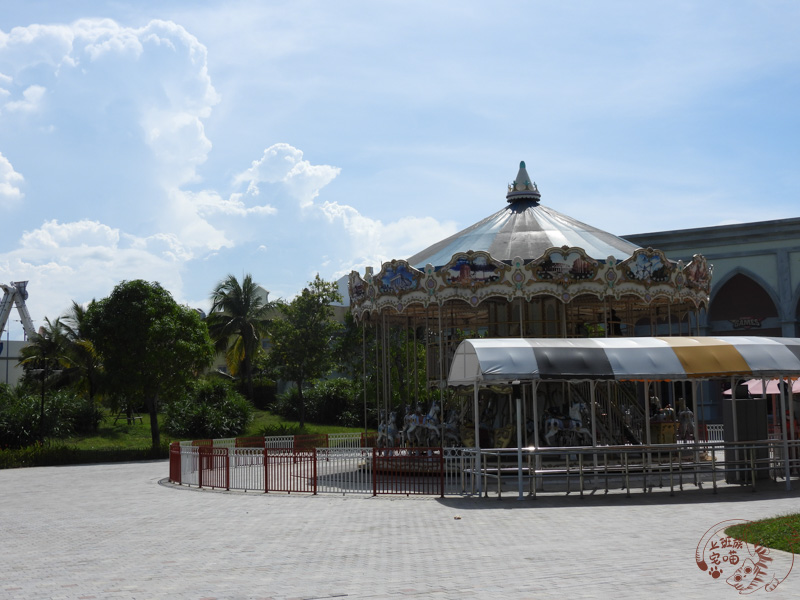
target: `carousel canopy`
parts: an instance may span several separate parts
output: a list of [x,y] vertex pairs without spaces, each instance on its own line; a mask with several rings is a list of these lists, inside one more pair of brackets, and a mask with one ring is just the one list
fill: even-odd
[[540,194],[535,183],[531,181],[523,161],[516,179],[509,186],[507,197],[508,205],[501,210],[464,230],[431,246],[409,258],[407,263],[420,270],[428,264],[438,267],[448,264],[456,253],[471,251],[485,251],[498,261],[510,261],[514,258],[533,259],[541,257],[548,249],[566,246],[582,248],[592,258],[603,260],[612,255],[618,261],[628,259],[638,247],[614,235],[583,223],[540,204]]
[[526,339],[516,338],[464,340],[458,347],[452,362],[448,380],[449,386],[539,380],[670,380],[707,379],[731,376],[754,378],[800,375],[800,338],[732,337],[666,337],[550,339]]

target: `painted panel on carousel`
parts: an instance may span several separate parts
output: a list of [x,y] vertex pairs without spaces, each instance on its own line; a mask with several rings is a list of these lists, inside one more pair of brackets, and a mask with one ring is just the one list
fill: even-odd
[[367,284],[361,277],[359,273],[355,271],[350,272],[348,286],[351,303],[360,303],[367,297]]
[[495,261],[486,252],[470,252],[456,254],[448,265],[439,272],[446,286],[473,287],[479,285],[486,285],[497,283],[502,277],[507,267],[502,263]]
[[380,294],[393,294],[397,295],[418,289],[420,280],[423,273],[408,265],[407,261],[399,260],[394,260],[389,263],[385,263],[381,271],[377,277]]
[[628,280],[641,282],[647,284],[669,282],[674,267],[660,250],[644,249],[637,249],[631,257],[620,264],[620,268]]
[[709,265],[705,257],[701,255],[694,255],[691,262],[684,269],[684,273],[688,286],[702,290],[709,290],[711,278],[712,275],[713,265]]
[[560,249],[551,249],[545,252],[543,257],[532,263],[529,268],[533,271],[535,278],[544,281],[562,281],[566,282],[588,280],[593,279],[597,272],[598,262],[592,259],[580,248],[570,248],[566,246]]

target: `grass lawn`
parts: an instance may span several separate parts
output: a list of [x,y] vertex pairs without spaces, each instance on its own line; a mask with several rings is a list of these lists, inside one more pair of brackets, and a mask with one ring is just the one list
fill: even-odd
[[793,553],[800,554],[800,513],[786,515],[742,525],[736,525],[725,530],[726,535],[743,540],[749,543]]
[[[120,419],[114,424],[115,415],[106,414],[97,432],[91,435],[72,436],[61,440],[52,441],[84,450],[115,449],[131,449],[148,448],[151,444],[150,422],[148,414],[143,414],[141,420],[129,426],[124,419]],[[297,422],[287,421],[267,411],[254,410],[253,420],[242,435],[261,435],[263,428],[278,429],[282,428],[287,431],[294,432],[299,428]],[[319,425],[306,423],[303,433],[329,433],[360,432],[364,429],[325,425]],[[159,423],[161,427],[161,440],[162,444],[180,440],[169,435],[163,431],[163,416],[159,414]]]
[[[76,435],[64,438],[46,440],[44,445],[36,445],[18,450],[12,449],[0,450],[0,468],[7,468],[141,460],[164,459],[168,454],[168,442],[179,441],[163,431],[163,415],[159,415],[161,448],[152,451],[149,415],[143,414],[141,419],[129,425],[123,418],[114,423],[116,414],[105,414],[96,433],[89,435]],[[253,420],[242,435],[261,435],[266,428],[269,435],[286,435],[300,433],[308,434],[362,432],[361,428],[348,428],[335,426],[308,424],[301,431],[297,422],[285,421],[269,412],[256,410],[253,414]]]

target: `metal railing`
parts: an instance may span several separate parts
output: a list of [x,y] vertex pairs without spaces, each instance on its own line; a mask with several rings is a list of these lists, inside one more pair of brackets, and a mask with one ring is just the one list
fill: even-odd
[[637,446],[624,446],[500,449],[448,448],[366,448],[346,447],[318,448],[238,447],[237,443],[189,445],[174,443],[170,450],[170,480],[177,484],[247,491],[356,494],[503,495],[511,492],[525,495],[588,493],[623,491],[628,495],[635,491],[651,492],[656,488],[667,489],[672,493],[688,486],[716,490],[719,485],[745,485],[757,490],[766,480],[783,481],[790,487],[792,478],[800,475],[800,442],[772,439],[752,442],[706,442]]
[[707,485],[715,492],[721,484],[735,484],[748,486],[755,490],[766,480],[790,482],[793,477],[800,476],[800,441],[784,442],[778,439],[742,442],[709,442],[635,446],[578,447],[522,449],[523,469],[518,469],[518,449],[465,450],[472,458],[471,469],[479,483],[478,491],[485,496],[492,492],[499,496],[510,491],[521,493],[520,480],[524,482],[524,492],[531,496],[544,493],[608,493],[615,490],[625,491],[628,497],[635,489],[650,493],[655,488],[669,488],[671,494],[689,485],[699,488]]

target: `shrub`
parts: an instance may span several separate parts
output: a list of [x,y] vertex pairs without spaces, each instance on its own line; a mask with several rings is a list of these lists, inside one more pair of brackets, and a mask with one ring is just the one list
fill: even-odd
[[[42,424],[41,433],[47,438],[61,438],[76,433],[88,433],[97,430],[102,416],[95,404],[82,396],[68,390],[45,391],[44,408],[44,420]],[[21,448],[34,443],[40,436],[41,395],[23,391],[21,387],[17,392],[6,388],[0,392],[0,447],[11,448]]]
[[259,434],[265,437],[300,435],[307,433],[306,428],[300,428],[299,425],[290,425],[283,423],[275,425],[270,425],[262,427]]
[[166,406],[164,427],[165,431],[174,436],[186,439],[207,439],[233,437],[242,433],[252,418],[252,405],[229,384],[220,380],[202,380],[197,382],[184,398],[173,401]]
[[156,450],[151,447],[136,449],[93,449],[85,450],[59,444],[53,445],[35,443],[24,448],[0,450],[0,469],[40,466],[122,462],[163,459],[169,457],[169,446],[164,444]]
[[[304,390],[305,409],[306,419],[311,422],[330,425],[357,426],[361,423],[358,416],[362,409],[357,399],[356,389],[350,380],[343,378],[317,381],[314,386]],[[279,396],[275,404],[275,412],[288,420],[299,420],[299,397],[298,390],[293,387],[283,394]]]

